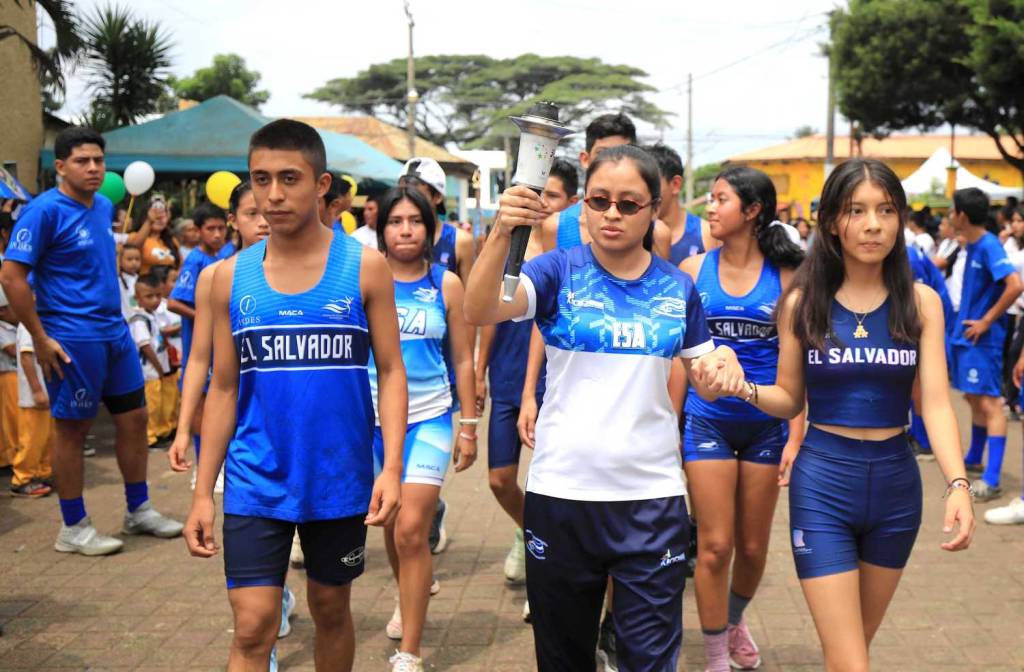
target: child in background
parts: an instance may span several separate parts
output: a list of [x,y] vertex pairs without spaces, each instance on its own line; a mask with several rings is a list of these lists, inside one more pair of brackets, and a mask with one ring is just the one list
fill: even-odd
[[5,467],[12,464],[17,448],[18,388],[17,384],[16,319],[5,295],[0,290],[0,467]]
[[18,325],[17,330],[18,428],[18,440],[17,451],[12,462],[13,470],[11,494],[18,497],[44,497],[52,492],[52,477],[51,458],[55,436],[55,423],[49,410],[49,398],[43,380],[42,371],[35,357],[33,342],[30,334],[24,325]]
[[158,433],[158,442],[171,441],[175,437],[180,396],[179,387],[181,340],[181,316],[169,311],[166,301],[177,280],[178,274],[177,269],[170,268],[156,275],[161,281],[160,290],[161,300],[155,312],[158,326],[167,346],[168,367],[163,378],[161,389],[161,411],[164,422]]
[[125,244],[121,249],[119,257],[119,279],[122,311],[126,320],[130,318],[136,306],[135,299],[135,285],[142,262],[142,251],[138,246],[131,244]]
[[138,347],[144,375],[146,400],[148,412],[147,436],[149,448],[158,446],[159,432],[166,424],[161,405],[162,399],[162,387],[166,373],[169,369],[166,342],[160,331],[155,312],[161,301],[160,288],[161,282],[151,274],[139,278],[135,286],[137,307],[129,321],[132,337]]

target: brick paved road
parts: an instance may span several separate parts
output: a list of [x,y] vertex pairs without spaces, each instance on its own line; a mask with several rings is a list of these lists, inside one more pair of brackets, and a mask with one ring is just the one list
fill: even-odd
[[[63,670],[140,669],[222,669],[232,628],[219,558],[205,562],[188,557],[182,541],[129,538],[121,555],[95,559],[59,554],[51,550],[60,517],[55,499],[26,501],[0,497],[0,620],[7,631],[0,639],[0,669]],[[941,478],[935,464],[925,465],[925,522],[910,566],[872,651],[876,670],[1024,670],[1024,528],[995,528],[981,524],[973,550],[955,556],[939,550],[941,523]],[[505,586],[501,566],[512,536],[512,526],[490,496],[482,460],[470,472],[451,478],[444,491],[451,510],[448,526],[454,541],[435,565],[443,590],[432,600],[424,639],[427,668],[441,670],[532,670],[532,634],[520,617],[525,588]],[[786,539],[786,507],[781,503],[763,587],[748,612],[753,633],[763,649],[766,671],[821,669],[816,637],[796,579]],[[383,670],[394,645],[383,635],[395,595],[378,530],[371,530],[367,573],[355,584],[353,601],[358,643],[356,670]],[[98,457],[88,460],[86,503],[100,531],[119,530],[123,507],[123,491],[114,459],[107,425],[96,429]],[[150,464],[151,495],[160,509],[184,517],[189,500],[187,476],[170,474],[162,455],[153,455]],[[283,670],[312,670],[312,624],[301,600],[292,635],[279,643]],[[686,632],[681,670],[702,670],[703,659],[692,589],[685,592]],[[1018,490],[1021,482],[1021,424],[1011,423],[1006,490]],[[292,572],[289,582],[302,595],[304,575]]]

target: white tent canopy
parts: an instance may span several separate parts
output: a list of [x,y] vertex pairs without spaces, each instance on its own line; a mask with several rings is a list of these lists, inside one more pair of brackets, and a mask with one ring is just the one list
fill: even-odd
[[1018,187],[1006,187],[983,179],[975,175],[957,162],[953,161],[949,152],[945,147],[940,147],[912,174],[902,181],[904,191],[908,194],[924,194],[932,192],[937,183],[940,192],[944,192],[947,179],[947,168],[952,164],[956,166],[956,189],[976,187],[982,190],[991,198],[1001,199],[1010,196],[1021,197],[1022,189]]

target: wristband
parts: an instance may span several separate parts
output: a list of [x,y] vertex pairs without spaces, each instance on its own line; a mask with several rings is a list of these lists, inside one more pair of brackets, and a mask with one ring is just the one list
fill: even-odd
[[943,496],[943,499],[947,498],[953,490],[965,490],[970,496],[973,503],[976,494],[973,487],[966,478],[960,477],[952,480],[948,485]]
[[458,433],[459,438],[469,441],[476,441],[478,436],[474,435],[469,435],[463,432]]
[[480,420],[479,418],[460,418],[458,422],[459,422],[460,426],[470,425],[474,426],[479,424]]

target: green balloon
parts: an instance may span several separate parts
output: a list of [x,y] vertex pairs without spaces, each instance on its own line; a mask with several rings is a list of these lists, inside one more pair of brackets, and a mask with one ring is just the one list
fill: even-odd
[[126,188],[121,176],[113,172],[106,172],[102,183],[98,191],[112,201],[112,203],[116,204],[123,200],[126,194]]

